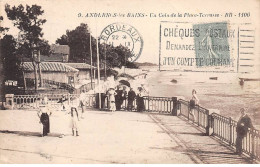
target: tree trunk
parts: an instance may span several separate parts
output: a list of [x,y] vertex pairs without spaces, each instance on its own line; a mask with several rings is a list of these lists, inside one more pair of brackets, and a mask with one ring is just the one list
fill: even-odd
[[40,63],[40,49],[38,52],[38,63],[39,61],[38,65],[39,73],[40,87],[44,86],[43,85],[42,77],[42,73]]
[[39,75],[40,87],[42,87],[43,86],[42,81],[42,75],[40,63],[38,63]]
[[27,87],[26,80],[24,70],[22,70],[23,75],[24,87],[24,93],[27,89]]
[[38,89],[38,81],[37,68],[37,64],[34,62],[32,62],[34,69],[35,83],[35,89],[36,93]]
[[38,88],[38,80],[37,69],[37,65],[35,60],[33,50],[32,53],[32,64],[34,69],[34,73],[35,85],[35,92],[37,92]]

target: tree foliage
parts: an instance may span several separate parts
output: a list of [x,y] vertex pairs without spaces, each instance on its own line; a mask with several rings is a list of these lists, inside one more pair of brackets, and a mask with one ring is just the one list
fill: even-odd
[[34,61],[32,55],[32,51],[36,49],[40,50],[41,54],[50,54],[50,47],[47,40],[42,39],[43,34],[41,26],[46,22],[46,19],[40,19],[41,15],[45,12],[41,8],[41,6],[35,5],[30,6],[26,5],[26,8],[22,5],[10,7],[10,5],[6,4],[5,9],[7,16],[9,20],[13,21],[14,26],[15,26],[20,30],[18,42],[18,53],[23,56],[32,58],[32,61]]
[[3,21],[3,16],[0,16],[0,35],[3,34],[4,34],[4,32],[9,30],[10,29],[6,27],[2,27]]
[[[77,27],[73,30],[67,30],[66,33],[56,40],[56,44],[65,45],[63,44],[69,45],[70,49],[70,61],[73,62],[85,62],[90,64],[90,38],[91,36],[92,54],[93,58],[93,62],[96,62],[97,57],[96,50],[97,49],[96,44],[96,40],[90,33],[89,28],[87,24],[82,23]],[[100,62],[104,65],[106,59],[106,65],[108,68],[119,67],[125,66],[133,68],[137,68],[134,64],[134,63],[128,61],[128,58],[132,56],[132,54],[130,50],[126,47],[122,46],[121,45],[116,47],[109,45],[102,43],[104,44],[99,44],[99,48]]]
[[41,42],[41,38],[43,35],[41,26],[46,22],[46,19],[43,19],[39,18],[44,12],[45,11],[41,9],[41,6],[36,5],[28,6],[27,4],[25,8],[21,3],[20,5],[16,7],[17,6],[10,7],[10,5],[6,4],[5,9],[8,19],[13,21],[14,26],[16,26],[23,34],[22,39],[23,37],[24,42],[28,42],[30,45],[37,44],[40,40]]
[[13,80],[18,81],[18,83],[23,83],[21,82],[20,82],[22,78],[20,66],[21,61],[20,60],[16,53],[16,41],[13,36],[9,35],[5,35],[0,41],[0,43],[1,49],[0,47],[2,61],[3,65],[3,72],[4,80]]
[[22,56],[25,57],[30,57],[34,67],[35,81],[35,88],[37,91],[38,85],[38,80],[37,71],[39,66],[39,64],[37,68],[37,58],[33,55],[33,51],[35,50],[39,50],[43,53],[48,54],[50,53],[50,46],[49,46],[47,41],[43,39],[42,38],[43,34],[41,25],[42,26],[46,21],[46,19],[42,19],[41,17],[44,12],[44,10],[42,10],[41,6],[36,5],[32,5],[32,6],[27,5],[24,7],[21,3],[20,5],[16,7],[16,6],[11,7],[11,6],[7,4],[5,5],[5,9],[7,16],[7,18],[13,22],[14,26],[18,28],[20,31],[19,36],[17,42],[18,40],[17,54]]
[[68,37],[67,35],[62,35],[61,37],[56,40],[56,44],[64,45],[68,45],[69,44]]

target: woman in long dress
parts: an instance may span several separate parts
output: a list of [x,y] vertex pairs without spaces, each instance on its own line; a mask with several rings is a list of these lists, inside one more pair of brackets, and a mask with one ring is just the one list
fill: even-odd
[[115,101],[115,96],[116,94],[115,90],[111,88],[108,92],[108,97],[109,105],[109,109],[111,112],[115,112],[116,108]]
[[77,107],[71,107],[71,113],[70,111],[71,117],[71,121],[72,135],[75,136],[79,136],[78,132],[79,130],[79,120],[80,122],[78,112],[76,108]]
[[40,112],[39,110],[38,115],[40,119],[40,124],[41,122],[43,126],[43,130],[42,137],[49,135],[47,134],[50,133],[50,123],[49,116],[52,114],[50,110],[49,109],[47,96],[46,98],[45,96],[43,100],[42,98],[42,101],[40,105]]

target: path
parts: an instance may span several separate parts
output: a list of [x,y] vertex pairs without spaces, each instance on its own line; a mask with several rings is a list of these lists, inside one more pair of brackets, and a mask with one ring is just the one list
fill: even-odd
[[[206,136],[202,136],[201,132],[186,122],[177,117],[130,112],[115,112],[113,113],[101,111],[87,111],[84,119],[80,121],[81,125],[80,136],[76,137],[71,136],[71,131],[68,126],[70,120],[69,115],[65,116],[61,113],[55,113],[51,118],[51,135],[46,137],[39,137],[41,128],[35,111],[14,111],[0,110],[0,163],[81,163],[102,164],[121,163],[119,164],[130,163],[132,164],[137,163],[157,163],[170,164],[183,163],[187,164],[198,163],[251,163],[245,159],[235,154],[212,138]],[[62,130],[67,135],[63,138],[59,138]]]

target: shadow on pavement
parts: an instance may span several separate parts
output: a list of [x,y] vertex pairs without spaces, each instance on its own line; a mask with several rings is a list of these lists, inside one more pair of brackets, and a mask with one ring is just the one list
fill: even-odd
[[189,135],[202,136],[208,136],[204,133],[198,133],[184,132],[177,132],[177,134],[185,134]]
[[[32,136],[37,137],[41,137],[42,135],[42,133],[38,132],[21,131],[14,131],[4,130],[0,130],[0,133],[13,134],[15,134],[21,136],[26,136],[30,137]],[[59,137],[63,134],[52,133],[49,133],[48,136],[51,137]]]

